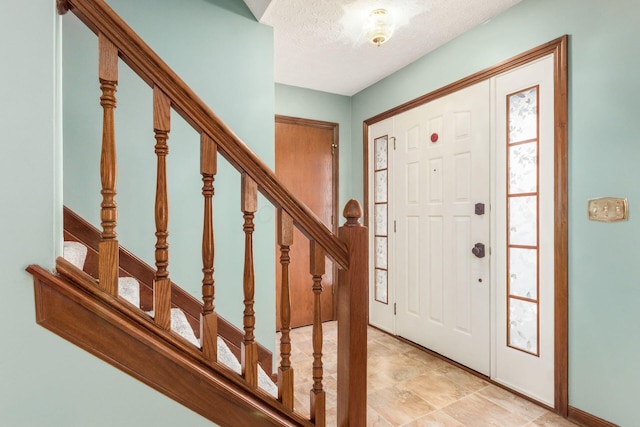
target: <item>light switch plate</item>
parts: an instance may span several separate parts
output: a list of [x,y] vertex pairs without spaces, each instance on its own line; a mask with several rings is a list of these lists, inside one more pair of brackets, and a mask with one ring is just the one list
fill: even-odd
[[626,198],[602,197],[603,198],[590,199],[588,202],[588,216],[589,220],[605,222],[611,222],[627,220],[628,218],[628,203]]

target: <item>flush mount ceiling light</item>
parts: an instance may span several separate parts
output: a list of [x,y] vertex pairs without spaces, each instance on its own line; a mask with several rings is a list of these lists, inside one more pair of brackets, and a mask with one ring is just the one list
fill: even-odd
[[376,9],[370,13],[365,26],[365,33],[367,38],[370,42],[379,46],[387,41],[393,35],[393,21],[391,16],[386,9]]

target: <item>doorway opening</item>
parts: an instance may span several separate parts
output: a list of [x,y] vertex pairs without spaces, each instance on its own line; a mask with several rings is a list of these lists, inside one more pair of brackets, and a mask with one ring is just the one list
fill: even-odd
[[[275,118],[275,173],[279,180],[292,192],[294,196],[306,204],[331,231],[338,233],[338,139],[339,129],[337,123],[326,122],[278,115]],[[314,295],[312,291],[312,282],[309,270],[309,245],[306,237],[295,227],[290,254],[289,275],[291,284],[290,297],[292,310],[290,326],[293,328],[312,324]],[[321,300],[322,321],[335,320],[335,297],[334,280],[337,276],[332,262],[327,259],[322,283],[323,289]],[[276,313],[280,312],[281,265],[278,257],[276,261]],[[275,327],[280,330],[280,323]]]

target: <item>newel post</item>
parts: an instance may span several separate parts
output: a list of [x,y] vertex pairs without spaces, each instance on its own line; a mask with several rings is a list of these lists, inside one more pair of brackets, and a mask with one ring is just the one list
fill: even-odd
[[339,238],[346,244],[349,255],[349,270],[339,270],[337,291],[339,296],[337,301],[338,333],[338,370],[337,406],[338,426],[343,427],[366,426],[367,360],[368,291],[368,229],[358,222],[362,215],[362,208],[357,200],[351,199],[346,205],[343,212],[346,222],[339,230]]

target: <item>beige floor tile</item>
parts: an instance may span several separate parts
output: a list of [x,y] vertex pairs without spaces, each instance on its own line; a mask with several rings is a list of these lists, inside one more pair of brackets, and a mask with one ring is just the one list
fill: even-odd
[[377,341],[369,341],[367,347],[367,358],[370,359],[376,357],[387,357],[395,355],[396,353],[390,351],[388,347],[384,345]]
[[442,411],[467,427],[515,427],[524,426],[529,421],[475,394],[471,394],[458,401],[457,401],[442,409]]
[[414,359],[403,354],[389,354],[391,355],[373,357],[368,360],[368,370],[375,371],[383,377],[386,377],[390,383],[398,383],[414,377],[418,376],[424,372],[423,365]]
[[308,357],[312,355],[312,341],[308,339],[304,340],[300,340],[292,341],[291,345],[292,349],[292,358],[295,354],[297,356]]
[[392,386],[376,391],[368,396],[368,402],[371,407],[393,426],[399,426],[432,412],[435,408],[419,397],[407,389],[400,386]]
[[415,347],[410,350],[404,354],[408,357],[410,357],[424,365],[425,372],[431,370],[435,370],[444,367],[450,366],[450,364],[444,360],[416,347]]
[[291,329],[290,334],[292,341],[296,342],[302,340],[310,340],[312,333],[312,327],[310,326],[304,326],[306,327],[295,328]]
[[416,348],[412,345],[408,344],[392,336],[386,334],[381,337],[375,341],[383,345],[393,351],[397,353],[405,353]]
[[379,338],[386,336],[389,336],[389,334],[378,329],[377,328],[369,327],[367,333],[367,337],[368,341],[374,341]]
[[470,390],[444,376],[432,371],[430,371],[419,376],[403,382],[402,385],[410,390],[437,408],[441,408],[450,404],[472,393]]
[[448,364],[436,370],[437,373],[445,376],[451,380],[472,391],[477,391],[489,385],[489,384],[478,377],[467,372],[453,365]]
[[323,378],[323,388],[326,393],[326,400],[327,408],[332,407],[337,407],[337,381],[336,376],[332,375],[331,376],[327,376]]
[[374,409],[368,404],[367,413],[367,427],[392,427],[392,424],[385,419]]
[[328,335],[332,336],[335,336],[337,332],[337,321],[331,321],[327,322],[324,322],[322,325],[324,333],[325,331]]
[[545,427],[575,427],[575,424],[555,414],[550,412],[546,412],[546,413],[534,420],[526,426]]
[[492,385],[490,385],[477,392],[479,395],[526,419],[530,421],[535,419],[548,412],[547,410],[533,403],[519,397],[499,387]]
[[465,427],[465,426],[448,415],[441,411],[435,411],[423,417],[421,417],[413,421],[406,424],[401,427]]
[[369,360],[367,371],[367,389],[369,394],[376,391],[381,389],[386,388],[393,384],[391,380],[384,371],[375,368],[377,361],[373,361]]

